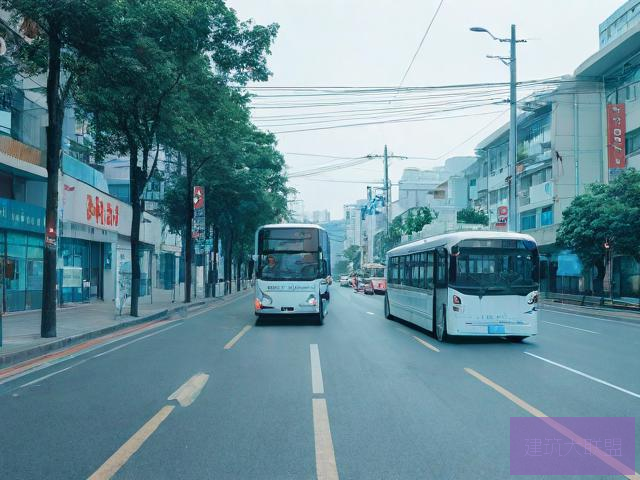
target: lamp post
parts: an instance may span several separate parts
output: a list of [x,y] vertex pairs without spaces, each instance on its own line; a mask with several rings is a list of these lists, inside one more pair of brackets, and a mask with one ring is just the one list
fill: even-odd
[[473,32],[487,33],[494,40],[504,43],[510,43],[510,57],[494,56],[487,55],[488,58],[494,58],[499,60],[510,68],[510,123],[509,146],[509,206],[508,227],[510,231],[518,231],[517,218],[517,203],[516,172],[517,150],[517,104],[516,81],[516,43],[527,42],[523,39],[520,40],[516,39],[516,26],[511,24],[511,38],[500,38],[495,36],[485,28],[481,27],[473,27],[469,29]]

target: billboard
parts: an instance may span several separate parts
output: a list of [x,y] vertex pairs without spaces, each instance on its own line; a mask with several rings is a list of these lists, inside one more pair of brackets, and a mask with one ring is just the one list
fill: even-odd
[[626,121],[625,104],[607,104],[607,141],[608,163],[610,178],[621,172],[626,166],[625,136],[626,132]]

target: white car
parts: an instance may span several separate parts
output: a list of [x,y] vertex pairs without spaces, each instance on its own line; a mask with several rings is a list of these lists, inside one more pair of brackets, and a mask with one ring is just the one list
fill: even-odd
[[343,286],[348,287],[350,284],[350,279],[348,275],[341,275],[339,280],[340,286]]

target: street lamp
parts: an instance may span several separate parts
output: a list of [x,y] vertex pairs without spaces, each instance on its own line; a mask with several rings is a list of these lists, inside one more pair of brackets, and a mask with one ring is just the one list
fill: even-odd
[[501,38],[497,37],[484,27],[471,27],[469,31],[480,33],[486,33],[494,40],[504,43],[510,42],[510,57],[492,56],[487,55],[488,58],[494,58],[499,60],[510,67],[510,124],[509,147],[509,185],[510,189],[509,202],[509,218],[508,223],[510,231],[517,231],[517,202],[516,179],[517,143],[517,104],[516,81],[516,43],[527,42],[523,39],[520,40],[516,39],[516,26],[511,24],[511,38]]

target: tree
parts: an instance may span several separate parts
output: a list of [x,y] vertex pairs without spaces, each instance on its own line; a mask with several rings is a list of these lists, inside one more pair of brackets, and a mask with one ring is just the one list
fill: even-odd
[[[284,159],[275,147],[275,136],[259,131],[252,126],[235,142],[228,143],[224,151],[224,163],[231,167],[220,172],[202,171],[203,182],[206,187],[207,203],[213,207],[206,210],[207,222],[212,225],[222,240],[224,259],[224,279],[226,285],[230,285],[233,259],[235,258],[237,273],[240,264],[252,248],[254,235],[257,228],[263,224],[279,222],[288,218],[287,199],[290,190],[286,185],[286,177],[284,173]],[[214,168],[210,164],[206,168]]]
[[408,235],[421,231],[426,225],[431,223],[438,215],[428,207],[419,207],[414,209],[409,210],[406,217],[403,222],[403,232]]
[[127,0],[115,3],[116,10],[113,15],[114,33],[112,41],[86,69],[81,82],[78,101],[90,118],[98,146],[112,152],[129,155],[130,198],[132,209],[132,218],[130,239],[131,251],[131,316],[138,316],[138,299],[140,291],[140,223],[144,209],[143,192],[149,180],[155,173],[159,156],[159,130],[166,118],[172,114],[166,107],[178,89],[185,75],[201,61],[203,55],[211,46],[211,37],[228,27],[223,23],[214,27],[215,17],[224,6],[223,2],[203,0]]
[[359,246],[355,245],[352,245],[343,251],[343,256],[352,266],[352,270],[358,270],[361,265],[361,250]]
[[640,236],[640,173],[633,169],[629,169],[616,178],[611,184],[593,184],[588,187],[585,193],[574,198],[571,204],[563,212],[563,219],[557,233],[557,241],[558,245],[572,250],[581,260],[585,274],[590,274],[592,268],[596,268],[596,277],[594,281],[594,289],[598,293],[602,292],[602,285],[606,272],[605,257],[611,254],[612,250],[619,254],[631,255],[636,259],[640,258],[640,248],[637,240]]
[[22,17],[24,30],[31,41],[22,45],[17,55],[21,70],[30,75],[47,72],[46,92],[48,121],[46,131],[46,166],[48,175],[47,182],[45,232],[45,245],[43,263],[43,293],[41,315],[41,337],[56,337],[56,281],[57,247],[58,175],[61,155],[63,119],[65,106],[76,84],[79,72],[83,70],[83,60],[100,49],[110,32],[106,24],[110,16],[107,10],[111,0],[97,0],[93,3],[79,0],[0,0],[0,7],[11,12],[17,17]]
[[488,225],[489,221],[488,215],[482,210],[477,210],[468,206],[467,208],[457,211],[457,222],[460,223],[473,224]]
[[349,262],[346,260],[341,260],[337,262],[336,262],[334,270],[335,270],[335,275],[339,275],[348,274],[349,272]]
[[[199,68],[195,68],[186,74],[181,91],[169,102],[169,109],[174,113],[165,123],[160,132],[162,143],[179,152],[184,159],[187,175],[176,180],[167,179],[169,183],[167,208],[162,209],[164,220],[174,231],[182,233],[185,243],[185,304],[191,301],[191,270],[193,246],[191,229],[194,213],[192,194],[195,180],[208,163],[215,164],[216,174],[227,167],[221,154],[225,147],[233,138],[241,135],[250,119],[246,104],[248,99],[236,89],[232,89],[226,86],[221,78],[214,76],[206,62],[201,62]],[[176,191],[180,192],[179,197],[173,196]]]

